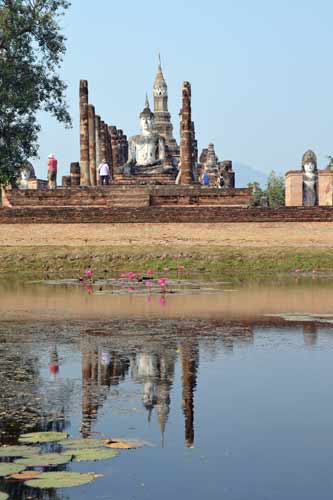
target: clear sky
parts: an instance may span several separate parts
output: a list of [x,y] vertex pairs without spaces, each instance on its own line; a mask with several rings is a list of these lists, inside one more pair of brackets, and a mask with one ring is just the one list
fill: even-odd
[[306,149],[313,148],[317,154],[320,169],[327,163],[326,156],[333,153],[333,67],[331,62],[333,41],[332,29],[333,15],[333,0],[250,0],[169,0],[164,2],[155,0],[72,0],[72,5],[62,21],[68,48],[60,74],[68,84],[68,100],[74,124],[73,130],[66,130],[52,118],[41,115],[40,160],[35,162],[38,175],[45,178],[47,155],[52,152],[59,158],[60,175],[68,173],[70,161],[79,161],[79,110],[78,91],[80,78],[89,80],[90,101],[105,121],[122,129],[128,136],[138,133],[138,114],[142,111],[146,90],[152,102],[152,89],[157,67],[157,52],[161,51],[163,71],[169,88],[169,105],[177,140],[179,136],[179,112],[181,104],[181,87],[184,80],[190,81],[192,86],[192,108],[200,150],[212,141],[220,159],[232,159],[266,172],[273,169],[282,172],[299,167],[302,155]]

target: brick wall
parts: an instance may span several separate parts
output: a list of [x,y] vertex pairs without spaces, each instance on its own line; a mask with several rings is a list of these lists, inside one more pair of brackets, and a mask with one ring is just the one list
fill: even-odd
[[185,186],[166,185],[162,186],[144,186],[115,185],[111,186],[62,188],[55,190],[19,190],[15,189],[6,191],[6,197],[9,204],[12,208],[35,207],[135,207],[137,208],[153,206],[157,207],[168,206],[214,205],[219,206],[249,206],[251,194],[250,189],[227,189],[229,190],[207,188],[199,185]]
[[318,221],[322,222],[329,221],[333,222],[333,208],[329,207],[300,208],[296,207],[286,207],[278,209],[260,208],[216,207],[186,207],[140,207],[136,208],[126,207],[111,208],[101,207],[44,207],[6,208],[0,209],[0,224],[29,223],[134,223],[162,223],[229,222],[310,222]]

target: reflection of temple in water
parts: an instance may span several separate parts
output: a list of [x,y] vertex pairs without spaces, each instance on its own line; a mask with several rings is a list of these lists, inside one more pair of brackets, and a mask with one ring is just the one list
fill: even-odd
[[138,352],[132,361],[132,369],[131,371],[133,380],[137,383],[141,383],[143,388],[142,395],[142,399],[144,406],[148,412],[148,421],[150,421],[154,409],[156,408],[160,428],[162,437],[162,445],[164,445],[164,440],[165,430],[170,410],[170,392],[173,384],[176,360],[176,345],[153,352]]
[[182,343],[182,365],[183,401],[183,408],[185,419],[185,441],[186,447],[193,447],[194,441],[194,393],[197,383],[197,373],[199,366],[199,350],[198,341],[195,339],[185,339]]
[[129,369],[129,358],[118,355],[119,353],[110,351],[106,349],[99,349],[95,346],[82,347],[82,414],[81,433],[85,436],[90,434],[92,423],[97,417],[98,410],[103,404],[108,394],[108,389],[112,386],[117,385],[124,380]]

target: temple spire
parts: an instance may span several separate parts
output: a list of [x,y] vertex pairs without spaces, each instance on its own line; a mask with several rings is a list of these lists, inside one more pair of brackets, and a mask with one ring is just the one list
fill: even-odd
[[159,50],[158,55],[158,68],[161,72],[162,71],[161,62],[161,55]]
[[145,101],[145,105],[144,108],[146,109],[150,109],[149,101],[148,97],[148,93],[146,93]]

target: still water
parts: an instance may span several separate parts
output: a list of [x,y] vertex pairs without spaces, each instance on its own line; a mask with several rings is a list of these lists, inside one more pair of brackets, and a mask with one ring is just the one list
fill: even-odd
[[153,295],[97,295],[83,287],[2,284],[0,306],[0,444],[15,444],[22,433],[43,430],[64,430],[72,436],[119,437],[140,439],[151,445],[134,450],[123,450],[118,457],[108,461],[69,464],[66,470],[95,472],[105,475],[91,484],[77,488],[39,491],[14,482],[0,480],[0,490],[9,493],[11,500],[34,498],[71,500],[82,499],[181,499],[224,498],[230,500],[331,499],[333,487],[331,468],[333,461],[333,281],[304,280],[271,286],[256,285],[237,287],[221,283],[214,291],[201,289],[195,293],[165,296]]

